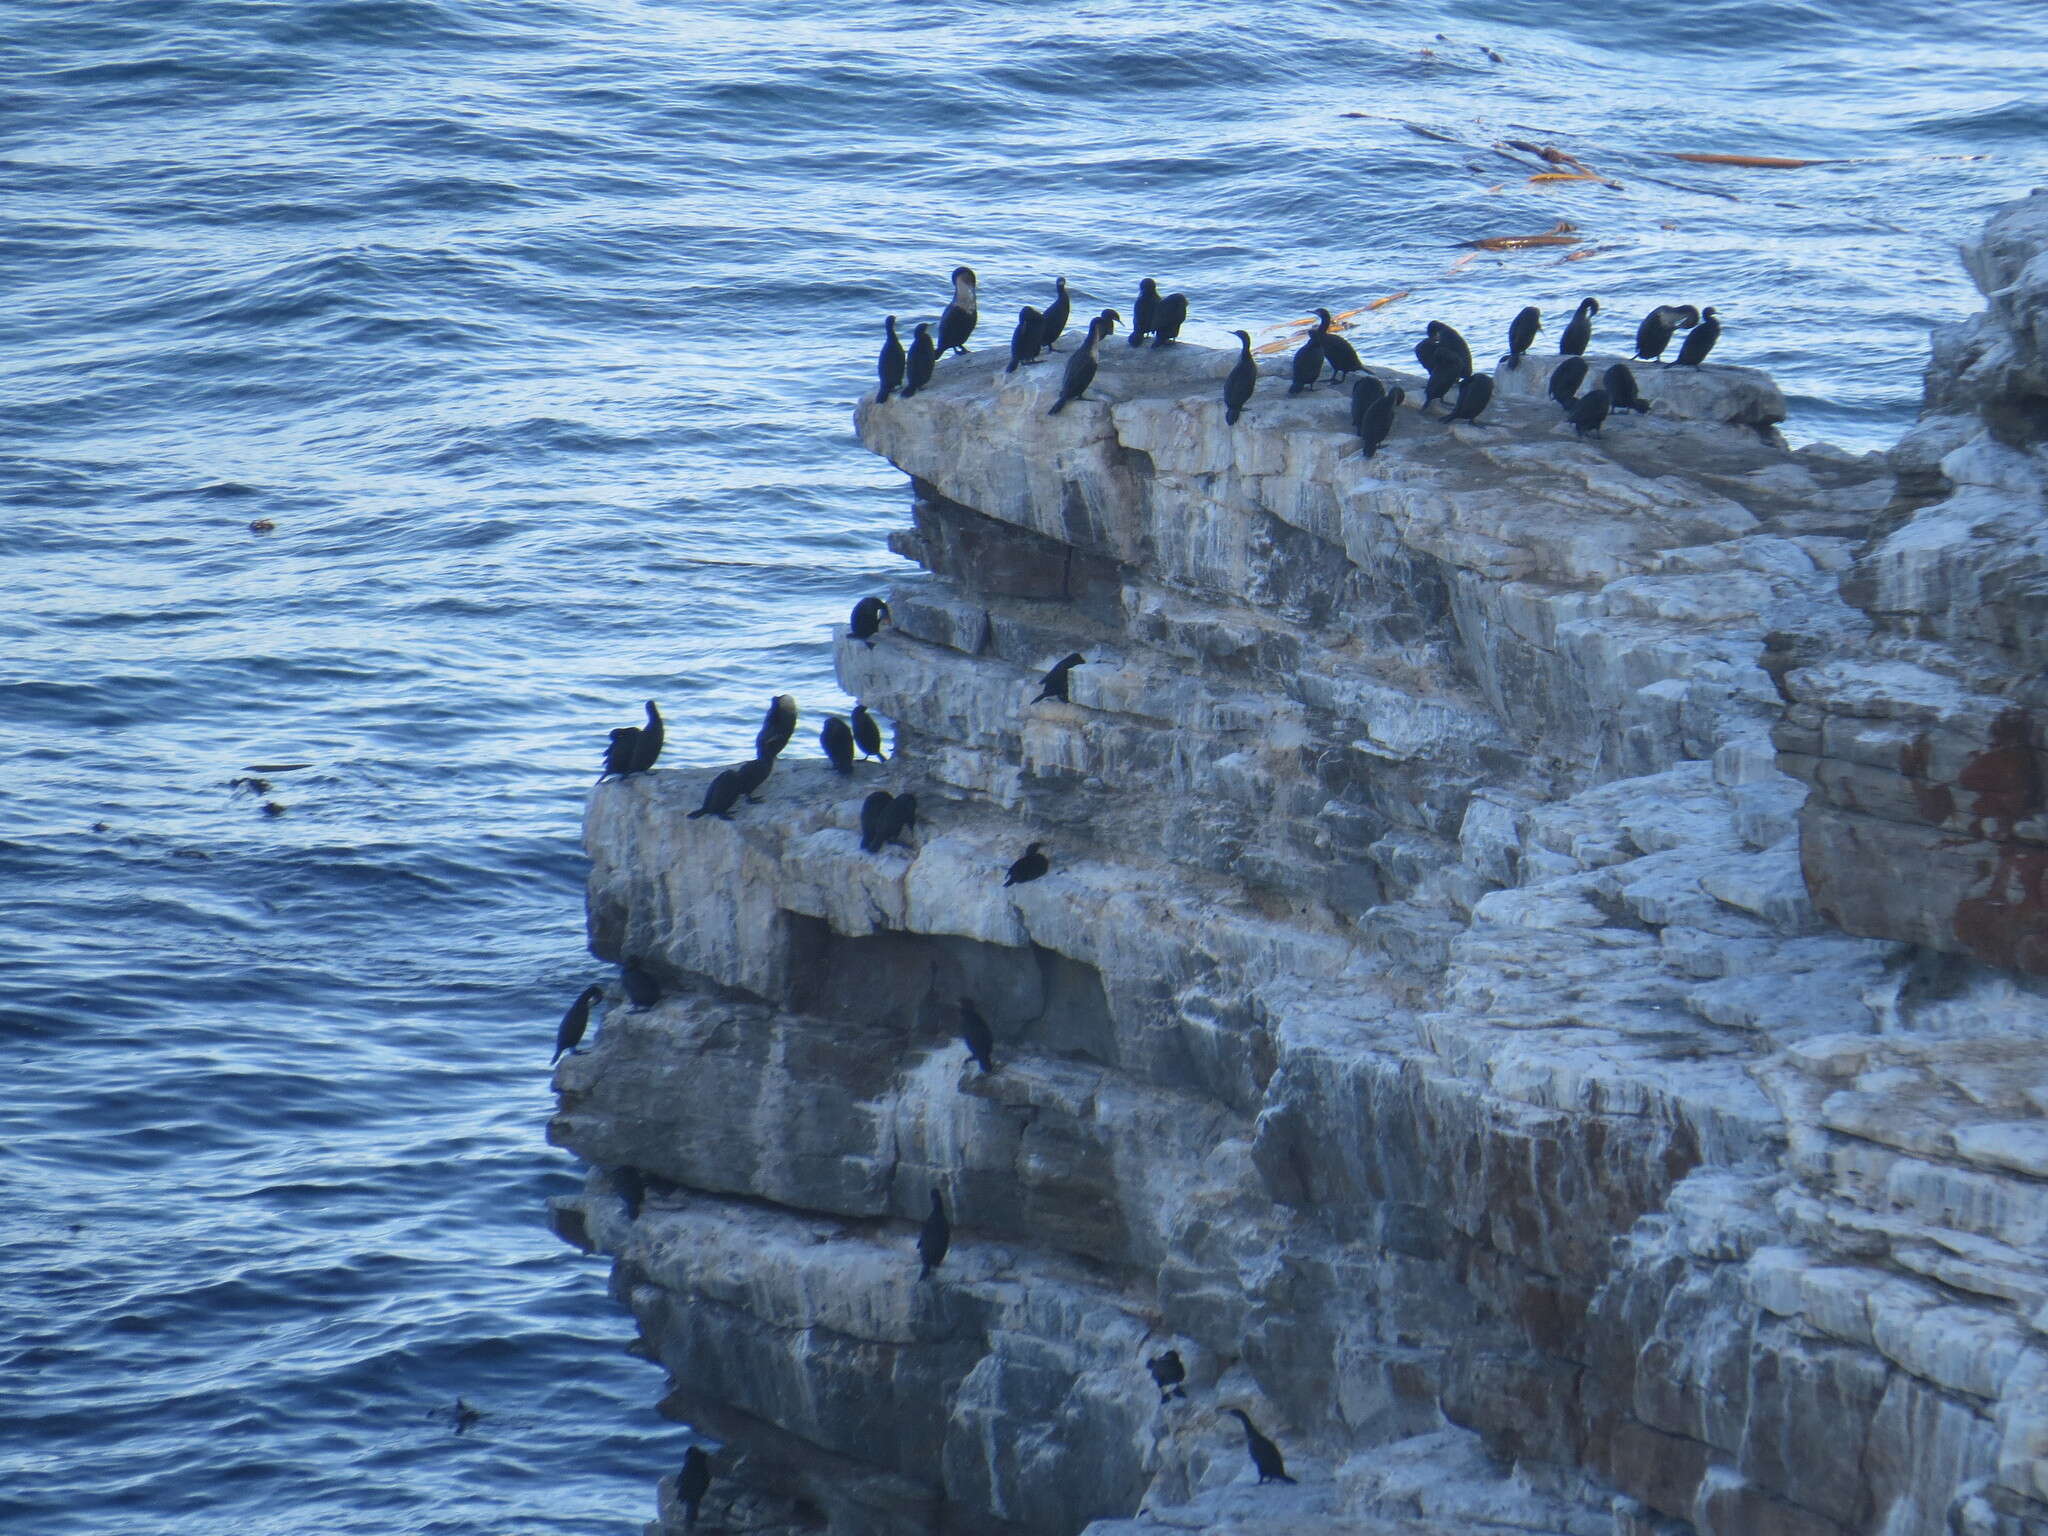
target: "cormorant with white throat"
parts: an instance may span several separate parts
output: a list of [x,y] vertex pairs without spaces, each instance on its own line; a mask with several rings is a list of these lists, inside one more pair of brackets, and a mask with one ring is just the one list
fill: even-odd
[[979,316],[975,274],[971,268],[960,266],[952,271],[953,297],[941,314],[936,350],[938,355],[953,351],[964,354],[967,349],[965,343],[975,328]]
[[798,708],[794,697],[786,694],[773,696],[756,739],[756,756],[772,761],[787,744],[793,734],[798,716]]

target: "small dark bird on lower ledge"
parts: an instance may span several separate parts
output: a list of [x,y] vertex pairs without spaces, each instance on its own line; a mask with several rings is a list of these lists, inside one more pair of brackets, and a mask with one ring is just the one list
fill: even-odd
[[879,760],[884,758],[880,729],[873,716],[862,703],[857,703],[851,717],[851,728],[854,742],[862,757],[871,757]]
[[863,851],[872,853],[880,851],[886,839],[886,830],[894,796],[889,791],[877,789],[865,798],[860,815],[860,845]]
[[1609,393],[1612,411],[1628,410],[1647,414],[1651,405],[1642,398],[1635,375],[1626,363],[1618,363],[1608,367],[1603,376],[1603,385]]
[[602,986],[592,985],[583,990],[571,1005],[559,1025],[551,1065],[559,1060],[564,1053],[575,1050],[585,1035],[592,1007],[603,995]]
[[1041,692],[1032,702],[1040,702],[1050,699],[1069,702],[1069,686],[1071,669],[1086,663],[1082,653],[1071,653],[1051,668],[1041,679]]
[[1564,409],[1569,412],[1573,407],[1578,389],[1586,377],[1590,366],[1584,357],[1567,357],[1553,370],[1548,383],[1548,394]]
[[994,1072],[992,1029],[972,1001],[963,996],[958,1002],[958,1035],[984,1074]]
[[942,1263],[950,1247],[951,1225],[945,1212],[940,1191],[935,1188],[930,1191],[931,1209],[922,1226],[917,1241],[917,1249],[921,1262],[920,1281],[928,1278]]
[[691,1445],[686,1451],[676,1484],[676,1497],[684,1507],[686,1528],[694,1527],[699,1514],[701,1503],[712,1483],[709,1458],[699,1446]]
[[1446,424],[1459,421],[1476,423],[1479,416],[1486,408],[1494,394],[1494,380],[1489,374],[1475,373],[1464,380],[1460,387],[1455,407],[1445,419]]
[[1039,879],[1049,871],[1049,860],[1042,850],[1044,844],[1037,842],[1029,844],[1025,853],[1010,866],[1003,884],[1007,887]]
[[881,823],[881,844],[900,843],[904,835],[916,827],[918,813],[916,793],[906,793],[893,798]]
[[1286,1473],[1282,1455],[1275,1443],[1259,1432],[1244,1411],[1234,1408],[1224,1410],[1239,1419],[1246,1435],[1246,1446],[1258,1475],[1257,1481],[1261,1484],[1274,1481],[1293,1484],[1296,1480]]
[[873,639],[881,625],[890,621],[889,605],[882,598],[870,595],[862,598],[854,606],[850,614],[848,638],[863,641],[872,649]]
[[1576,435],[1582,437],[1590,432],[1600,436],[1602,427],[1610,412],[1611,399],[1605,388],[1594,388],[1579,398],[1572,408],[1569,419]]
[[735,775],[741,794],[751,803],[759,803],[756,792],[765,782],[771,773],[774,763],[773,756],[759,756],[730,770]]
[[1185,1398],[1185,1367],[1177,1350],[1169,1350],[1148,1360],[1147,1369],[1160,1391],[1160,1400],[1163,1404],[1173,1397]]
[[636,726],[611,729],[609,736],[609,743],[604,756],[600,781],[605,778],[622,778],[636,771],[639,754],[640,729]]
[[698,809],[688,813],[687,819],[697,819],[709,815],[727,819],[744,792],[742,775],[735,769],[728,769],[716,774],[707,786],[702,803]]
[[833,770],[843,775],[851,775],[855,758],[855,745],[851,728],[843,718],[833,715],[826,718],[820,730],[821,746]]

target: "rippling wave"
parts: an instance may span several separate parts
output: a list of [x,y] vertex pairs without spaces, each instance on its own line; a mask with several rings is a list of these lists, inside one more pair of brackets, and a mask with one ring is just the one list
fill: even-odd
[[[851,443],[846,402],[870,383],[881,314],[934,315],[958,260],[982,273],[987,343],[1064,272],[1082,304],[1127,303],[1143,274],[1192,294],[1191,341],[1407,291],[1357,332],[1366,357],[1401,358],[1426,317],[1491,339],[1524,302],[1559,311],[1597,292],[1619,326],[1657,301],[1716,303],[1728,327],[1718,356],[1773,369],[1792,398],[1791,436],[1881,447],[1912,414],[1927,326],[1974,308],[1952,253],[1990,206],[2048,177],[2037,0],[1846,8],[1752,0],[1614,0],[1506,8],[1462,0],[1235,7],[1119,0],[1041,6],[490,0],[102,0],[0,5],[0,277],[0,539],[8,596],[0,617],[0,1049],[10,1081],[0,1125],[0,1527],[32,1533],[629,1532],[683,1447],[597,1266],[542,1230],[544,1201],[578,1177],[542,1140],[552,1025],[593,966],[582,950],[579,809],[607,729],[661,699],[678,768],[738,756],[769,692],[832,697],[825,628],[899,568],[882,541],[903,515],[901,478]],[[1555,143],[1620,185],[1534,183],[1495,143]],[[1565,219],[1591,252],[1462,256],[1466,239],[1546,229]],[[1790,172],[1680,164],[1673,150],[1785,155],[1827,162]],[[456,1435],[458,1395],[486,1416]]]

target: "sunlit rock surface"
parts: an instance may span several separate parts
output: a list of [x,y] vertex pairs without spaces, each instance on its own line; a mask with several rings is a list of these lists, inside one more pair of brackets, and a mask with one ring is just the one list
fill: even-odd
[[[1888,460],[1782,446],[1776,386],[1738,365],[1636,370],[1654,407],[1580,441],[1541,388],[1553,359],[1530,358],[1477,427],[1406,409],[1377,457],[1360,457],[1338,389],[1290,398],[1270,372],[1237,427],[1221,420],[1226,352],[1109,346],[1092,396],[1049,418],[1059,361],[1005,378],[993,350],[946,361],[928,393],[857,408],[862,439],[912,476],[911,524],[892,541],[929,573],[889,594],[895,620],[871,646],[835,639],[842,682],[894,725],[897,755],[841,779],[813,757],[814,712],[755,807],[689,821],[713,764],[600,785],[587,813],[592,948],[661,975],[669,995],[645,1011],[614,1000],[590,1048],[562,1061],[553,1137],[595,1166],[557,1224],[615,1261],[615,1286],[671,1380],[669,1410],[722,1440],[705,1525],[765,1532],[1539,1532],[1593,1536],[2048,1532],[2048,987],[2036,943],[2039,627],[2041,337],[2046,196],[1999,218],[1969,257],[1993,309],[1937,346],[1928,422]],[[920,796],[910,846],[859,850],[860,801],[877,786]],[[957,1222],[946,1263],[920,1282],[913,1241],[935,1187]],[[1233,1407],[1280,1444],[1296,1483],[1256,1485]],[[998,1070],[980,1073],[952,1034],[962,996],[991,1021]],[[1187,1362],[1186,1394],[1162,1403],[1144,1361],[1170,1347]],[[1047,878],[1005,890],[1001,872],[1034,839],[1052,856]],[[1078,649],[1068,702],[1032,702],[1043,670]],[[651,1533],[682,1529],[670,1476]]]

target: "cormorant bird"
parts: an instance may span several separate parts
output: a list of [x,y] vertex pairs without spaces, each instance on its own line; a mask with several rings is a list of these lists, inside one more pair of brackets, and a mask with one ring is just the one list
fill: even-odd
[[1155,312],[1153,330],[1155,348],[1176,341],[1188,314],[1189,302],[1185,293],[1175,292],[1162,298]]
[[792,695],[778,695],[773,698],[757,736],[755,756],[772,761],[787,744],[793,735],[798,715],[798,707]]
[[601,986],[591,985],[578,995],[561,1020],[556,1037],[554,1056],[551,1060],[551,1065],[565,1053],[576,1049],[586,1032],[592,1007],[604,994]]
[[1025,853],[1010,866],[1003,883],[1005,887],[1032,881],[1042,877],[1049,871],[1049,858],[1042,852],[1043,843],[1033,842],[1028,845]]
[[864,641],[872,649],[874,636],[882,624],[889,621],[891,616],[888,602],[871,594],[862,598],[854,605],[850,615],[848,638]]
[[1035,362],[1043,346],[1042,335],[1044,317],[1036,308],[1027,305],[1020,308],[1018,319],[1010,342],[1010,360],[1005,370],[1006,374],[1014,373],[1020,365]]
[[1160,1402],[1164,1403],[1174,1396],[1186,1398],[1184,1383],[1186,1376],[1185,1368],[1177,1350],[1169,1350],[1148,1360],[1146,1368],[1160,1391]]
[[1295,1483],[1294,1479],[1286,1473],[1281,1452],[1275,1444],[1256,1429],[1246,1413],[1239,1409],[1231,1408],[1224,1410],[1239,1419],[1246,1435],[1246,1446],[1258,1475],[1257,1481],[1262,1484],[1272,1481]]
[[878,358],[879,388],[874,400],[881,404],[904,382],[907,357],[896,330],[896,316],[890,315],[885,318],[885,339]]
[[1070,400],[1082,398],[1094,379],[1097,371],[1096,348],[1100,339],[1108,333],[1108,323],[1099,315],[1090,322],[1087,338],[1067,361],[1058,398],[1048,411],[1048,415],[1058,414]]
[[1583,355],[1590,343],[1593,317],[1601,311],[1597,299],[1589,296],[1581,300],[1560,339],[1559,350],[1561,355],[1574,356]]
[[1451,390],[1465,379],[1473,376],[1468,372],[1460,374],[1455,357],[1438,348],[1432,355],[1432,361],[1420,410],[1425,413],[1432,402],[1449,397]]
[[884,833],[889,811],[894,798],[888,790],[876,790],[866,797],[860,815],[860,844],[863,851],[872,853],[880,850],[885,840]]
[[1461,384],[1455,407],[1446,419],[1446,424],[1462,420],[1475,423],[1492,399],[1494,392],[1494,380],[1489,374],[1474,373]]
[[651,1007],[660,1001],[662,994],[659,982],[642,967],[638,958],[626,957],[621,968],[621,980],[623,988],[636,1010]]
[[1385,394],[1385,386],[1377,376],[1363,371],[1354,382],[1351,399],[1350,416],[1351,424],[1355,433],[1361,431],[1365,413],[1371,405]]
[[920,1281],[926,1279],[942,1262],[950,1246],[951,1226],[944,1209],[940,1190],[934,1188],[930,1191],[931,1209],[920,1230],[917,1242],[917,1249],[921,1262]]
[[655,703],[652,699],[645,701],[646,720],[640,731],[636,746],[634,772],[642,772],[650,770],[658,758],[665,740],[665,726]]
[[482,1412],[469,1405],[463,1398],[458,1397],[454,1405],[453,1416],[456,1434],[460,1435],[484,1416]]
[[1154,330],[1161,298],[1156,280],[1148,277],[1141,281],[1133,309],[1129,346],[1136,347],[1141,345],[1144,338]]
[[1587,375],[1590,366],[1583,357],[1571,357],[1558,364],[1551,375],[1548,386],[1549,395],[1566,411],[1572,410],[1576,393]]
[[1617,363],[1607,369],[1603,377],[1603,386],[1609,393],[1612,410],[1632,410],[1639,413],[1647,413],[1650,409],[1649,403],[1641,397],[1636,377],[1626,363]]
[[851,729],[854,742],[862,757],[884,758],[880,731],[878,725],[863,703],[857,703],[851,717]]
[[1359,432],[1363,445],[1363,456],[1368,459],[1372,458],[1391,432],[1397,410],[1405,398],[1405,390],[1400,386],[1394,386],[1369,404],[1362,416]]
[[963,996],[958,1001],[959,1024],[957,1034],[984,1074],[994,1071],[992,1030],[972,1001]]
[[719,772],[708,784],[702,803],[698,809],[689,813],[687,819],[698,819],[707,815],[714,815],[722,819],[728,819],[731,811],[745,791],[741,774],[736,768]]
[[1690,331],[1682,345],[1674,366],[1689,366],[1698,368],[1713,348],[1722,332],[1715,308],[1709,306],[1702,311],[1699,323]]
[[756,792],[770,775],[774,762],[773,756],[759,756],[749,761],[736,766],[733,770],[741,794],[751,803],[759,803]]
[[854,762],[854,742],[852,733],[847,721],[837,715],[830,715],[824,720],[819,737],[821,746],[833,770],[843,775],[851,775]]
[[1692,305],[1671,306],[1666,304],[1650,311],[1639,324],[1634,357],[1638,360],[1661,360],[1674,330],[1695,328],[1701,317],[1699,311]]
[[1288,395],[1292,397],[1314,386],[1320,377],[1326,358],[1324,333],[1319,329],[1310,332],[1292,359]]
[[893,798],[881,828],[881,840],[883,844],[901,841],[903,834],[913,829],[917,820],[917,798],[915,793],[906,793]]
[[701,1503],[710,1486],[711,1478],[709,1458],[701,1448],[692,1444],[686,1451],[676,1484],[676,1497],[684,1507],[686,1528],[695,1527]]
[[[1456,379],[1460,380],[1474,372],[1472,355],[1468,344],[1459,332],[1442,321],[1430,321],[1426,329],[1426,341],[1430,343],[1436,359],[1457,369]],[[1434,366],[1428,359],[1424,359],[1418,347],[1418,359],[1424,362],[1425,368],[1434,371]]]
[[1056,296],[1043,312],[1040,331],[1041,346],[1048,352],[1057,351],[1057,345],[1068,323],[1071,312],[1071,304],[1065,277],[1056,277]]
[[1510,325],[1508,367],[1518,368],[1523,355],[1527,352],[1542,329],[1540,308],[1529,306],[1520,310]]
[[600,782],[607,777],[623,777],[635,771],[638,759],[640,730],[637,726],[612,729],[609,734],[609,744],[604,756]]
[[907,358],[907,377],[901,392],[902,398],[910,398],[929,383],[933,375],[938,353],[932,339],[929,323],[919,323],[915,328],[913,339]]
[[1082,653],[1072,653],[1054,665],[1041,679],[1041,692],[1031,703],[1054,699],[1069,702],[1069,681],[1072,668],[1086,663]]
[[1237,330],[1232,333],[1241,340],[1240,354],[1225,381],[1224,392],[1226,424],[1235,424],[1255,390],[1258,378],[1258,368],[1251,350],[1251,336],[1247,331]]
[[960,266],[952,271],[953,297],[941,314],[936,350],[937,356],[952,351],[963,353],[967,350],[965,344],[975,328],[978,317],[978,309],[975,274],[971,268]]
[[1571,409],[1570,420],[1576,435],[1582,437],[1590,432],[1598,435],[1610,411],[1611,397],[1605,388],[1596,387],[1580,397]]
[[1106,308],[1099,313],[1097,318],[1102,324],[1103,330],[1102,334],[1105,339],[1114,332],[1116,326],[1122,322],[1122,316],[1112,308]]
[[1314,312],[1319,318],[1318,330],[1321,334],[1324,357],[1331,367],[1335,381],[1341,382],[1344,378],[1362,372],[1363,364],[1351,343],[1335,331],[1331,311],[1318,307]]

